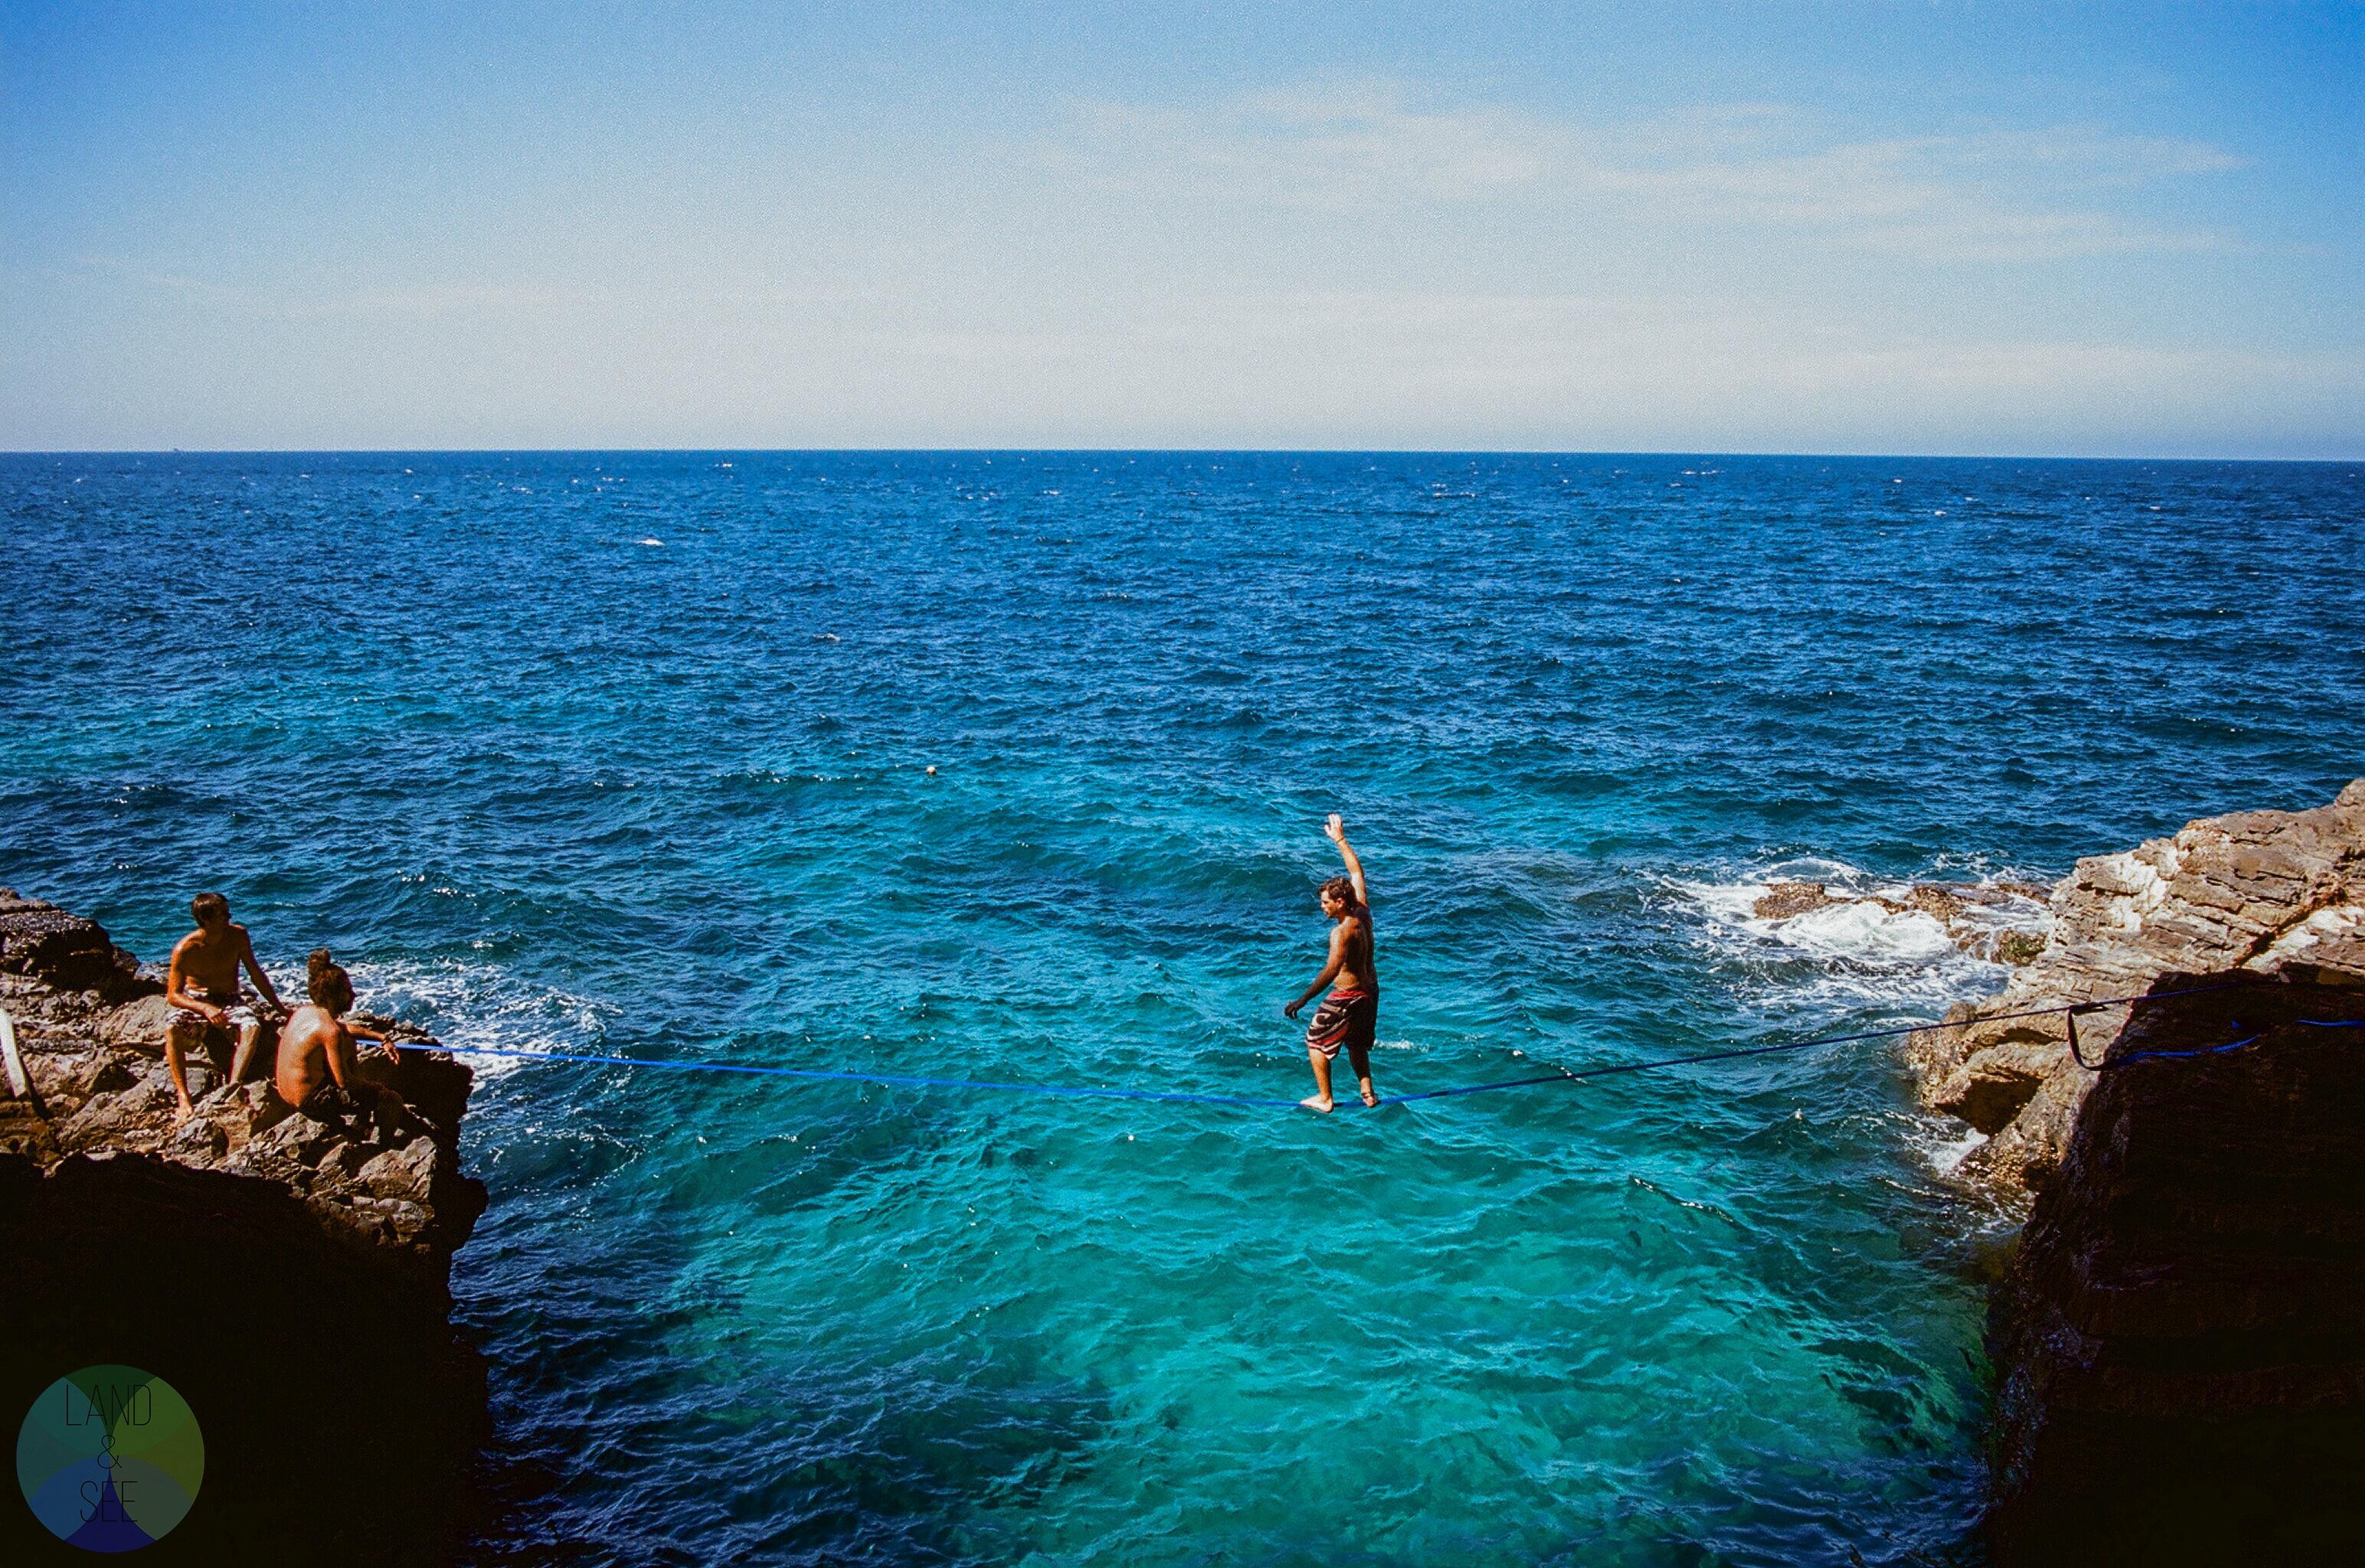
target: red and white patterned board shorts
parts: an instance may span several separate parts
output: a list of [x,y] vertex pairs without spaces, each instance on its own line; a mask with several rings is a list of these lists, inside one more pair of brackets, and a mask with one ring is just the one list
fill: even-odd
[[1351,1059],[1363,1059],[1373,1044],[1376,1021],[1377,994],[1362,991],[1335,991],[1324,999],[1307,1026],[1306,1045],[1328,1058],[1335,1058],[1343,1046],[1350,1050]]

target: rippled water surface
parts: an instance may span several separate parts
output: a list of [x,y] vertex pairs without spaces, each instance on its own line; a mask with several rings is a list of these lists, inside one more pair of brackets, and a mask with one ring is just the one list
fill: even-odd
[[[2035,879],[2206,812],[2318,803],[2365,767],[2365,479],[2353,465],[1018,454],[0,458],[9,658],[0,669],[0,880],[93,912],[145,958],[163,954],[193,890],[219,886],[283,972],[324,941],[356,967],[364,998],[466,1045],[1293,1098],[1308,1086],[1286,1000],[1319,966],[1323,812],[1340,810],[1371,868],[1384,979],[1380,1087],[1402,1092],[1917,1019],[2001,980],[1914,915],[1756,923],[1750,890],[1769,878]],[[460,1318],[492,1360],[500,1529],[474,1550],[484,1562],[1845,1563],[1963,1559],[1979,1485],[1981,1262],[2003,1228],[1939,1179],[1955,1131],[1919,1116],[1889,1047],[1877,1043],[1321,1118],[1293,1111],[922,1090],[486,1058],[466,1144],[494,1204],[456,1271]]]

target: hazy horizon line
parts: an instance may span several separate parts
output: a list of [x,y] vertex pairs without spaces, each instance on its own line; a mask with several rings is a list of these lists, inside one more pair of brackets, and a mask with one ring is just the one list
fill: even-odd
[[1515,457],[1782,459],[1837,461],[1973,461],[2235,464],[2330,465],[2365,463],[2365,454],[2338,456],[2268,456],[2208,454],[2101,454],[2039,452],[1727,451],[1706,448],[1611,449],[1499,447],[1147,446],[1010,446],[1006,445],[672,446],[588,446],[449,447],[429,446],[109,448],[0,448],[0,458],[39,458],[196,456],[327,457],[366,455],[476,456],[654,455],[1160,455]]

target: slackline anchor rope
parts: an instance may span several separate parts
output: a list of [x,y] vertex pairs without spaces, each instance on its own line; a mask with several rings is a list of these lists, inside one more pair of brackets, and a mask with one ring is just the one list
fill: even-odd
[[[2265,1036],[2263,1031],[2224,1045],[2187,1050],[2155,1049],[2132,1053],[2119,1058],[2089,1061],[2081,1050],[2077,1031],[2077,1017],[2116,1003],[2107,1002],[2079,1003],[2067,1010],[2066,1018],[2069,1049],[2078,1066],[2094,1072],[2115,1070],[2140,1061],[2158,1059],[2186,1059],[2230,1053],[2243,1049]],[[2328,1021],[2295,1018],[2293,1024],[2323,1028],[2365,1027],[2365,1021]],[[2240,1021],[2234,1020],[2231,1026],[2240,1028]]]

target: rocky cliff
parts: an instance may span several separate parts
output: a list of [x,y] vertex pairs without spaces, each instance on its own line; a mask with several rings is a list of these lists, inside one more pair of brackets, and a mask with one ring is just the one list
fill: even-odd
[[[2042,1188],[2061,1166],[2079,1112],[2096,1078],[2073,1061],[2064,1015],[2012,1016],[2038,1009],[2142,994],[2168,973],[2313,976],[2318,969],[2365,970],[2365,779],[2358,779],[2328,805],[2303,812],[2248,812],[2194,822],[2171,837],[2149,840],[2130,851],[2084,858],[2050,895],[2051,937],[1993,998],[1951,1010],[1943,1027],[1917,1032],[1905,1046],[1925,1103],[1990,1136],[1961,1167],[1961,1175],[2010,1192]],[[2085,1015],[2078,1024],[2080,1047],[2096,1060],[2144,1009],[2121,1006]]]
[[[482,1364],[449,1328],[449,1264],[484,1206],[483,1185],[459,1171],[458,1136],[473,1075],[414,1029],[390,1080],[415,1119],[400,1131],[350,1129],[286,1112],[262,1086],[222,1083],[222,1063],[190,1067],[198,1115],[180,1126],[160,1053],[169,1015],[158,982],[92,922],[0,890],[0,1005],[14,1024],[25,1092],[0,1075],[0,1254],[9,1264],[0,1330],[0,1407],[13,1422],[50,1381],[88,1364],[129,1363],[167,1379],[191,1404],[206,1438],[207,1476],[195,1509],[157,1550],[194,1562],[433,1562],[447,1555],[486,1409]],[[79,1559],[19,1510],[0,1510],[0,1558],[17,1563]]]
[[[2365,1513],[2355,1486],[2365,1455],[2365,1031],[2337,1025],[2365,1018],[2365,778],[2322,808],[2212,817],[2125,852],[2082,859],[2049,897],[2050,935],[1999,993],[1908,1039],[1924,1101],[1991,1136],[1961,1167],[1964,1176],[2012,1195],[2034,1194],[2019,1248],[1991,1302],[1990,1345],[1998,1373],[1990,1544],[1999,1563],[2365,1561]],[[2079,1019],[2074,1054],[2068,1017],[2038,1010],[2111,1001]]]
[[2009,1273],[1994,1296],[1990,1339],[2000,1379],[1990,1448],[1996,1500],[1990,1534],[1997,1562],[2356,1562],[2365,1555],[2365,1029],[2326,1026],[2365,1018],[2365,969],[2294,974],[2288,965],[2264,979],[2238,970],[2158,976],[2158,992],[2217,987],[2136,1009],[2092,1080],[2054,1176],[2037,1195]]

